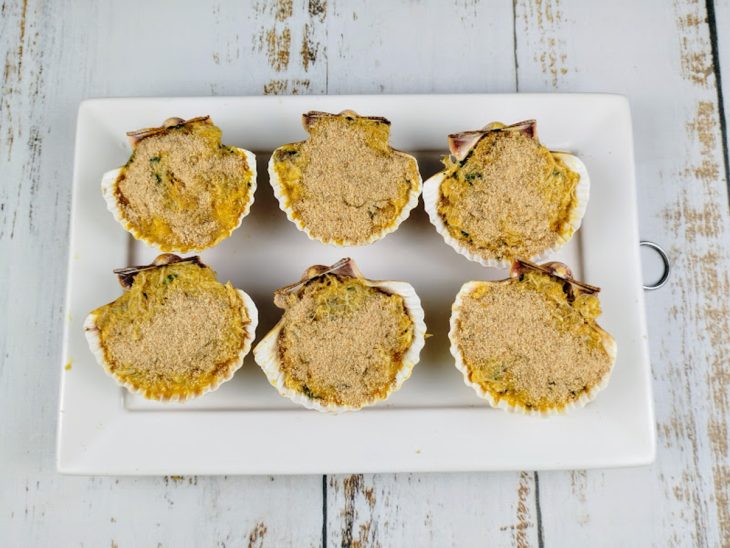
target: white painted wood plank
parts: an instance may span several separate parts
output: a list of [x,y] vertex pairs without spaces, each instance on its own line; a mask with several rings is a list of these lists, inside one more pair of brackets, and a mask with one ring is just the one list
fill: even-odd
[[[730,0],[714,0],[713,4],[707,4],[714,9],[714,20],[715,25],[714,32],[714,50],[720,70],[721,92],[722,91],[725,132],[725,139],[723,143],[725,150],[725,156],[726,167],[730,160],[728,157],[728,151],[730,140],[730,131],[727,126],[730,119]],[[728,171],[726,170],[726,178]]]
[[327,537],[329,546],[375,546],[390,547],[415,546],[419,547],[466,546],[537,546],[539,533],[533,473],[524,472],[519,474],[506,473],[484,474],[391,474],[338,476],[328,478],[327,521]]
[[[91,95],[205,95],[213,93],[260,94],[272,78],[297,78],[305,72],[300,63],[274,69],[267,49],[259,47],[257,36],[290,24],[293,37],[301,36],[306,2],[299,2],[296,28],[268,5],[190,4],[182,11],[176,2],[148,3],[5,1],[0,9],[0,55],[4,63],[0,103],[0,316],[0,441],[0,541],[3,546],[79,546],[162,544],[178,546],[222,545],[320,545],[322,524],[322,482],[320,477],[263,478],[87,478],[58,476],[54,463],[58,382],[61,371],[60,347],[66,264],[69,199],[76,112],[80,100]],[[308,71],[320,70],[313,63]]]
[[0,536],[3,546],[159,546],[247,546],[259,548],[263,546],[320,546],[322,509],[316,500],[317,493],[306,490],[311,483],[309,478],[287,477],[224,477],[104,478],[65,477],[42,472],[3,484],[3,514],[0,518]]
[[642,237],[665,244],[672,257],[674,271],[668,287],[646,296],[652,356],[659,447],[656,465],[644,469],[540,474],[543,526],[546,542],[609,546],[726,545],[730,543],[728,426],[730,339],[729,311],[730,219],[720,137],[718,106],[704,2],[676,1],[670,9],[665,2],[636,2],[588,3],[571,0],[537,2],[518,1],[516,27],[520,91],[614,91],[628,94],[633,107]]
[[512,2],[504,0],[486,2],[458,0],[440,3],[437,10],[433,4],[403,0],[383,2],[376,8],[370,0],[335,1],[327,26],[328,92],[332,94],[365,93],[433,93],[514,92],[515,73],[512,25]]
[[[385,3],[375,10],[370,1],[336,2],[328,19],[328,93],[422,93],[509,92],[515,89],[511,2],[450,2],[440,9],[424,4],[402,1]],[[329,545],[361,546],[471,546],[490,538],[497,545],[529,546],[538,544],[534,473],[506,474],[428,474],[338,475],[327,478],[327,537]]]

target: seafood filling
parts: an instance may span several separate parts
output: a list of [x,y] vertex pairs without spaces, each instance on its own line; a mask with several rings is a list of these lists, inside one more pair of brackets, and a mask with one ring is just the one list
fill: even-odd
[[406,310],[403,298],[366,285],[356,278],[343,278],[329,274],[309,281],[299,293],[288,295],[278,344],[286,386],[316,400],[337,405],[359,407],[375,398],[384,397],[395,382],[405,354],[414,339],[414,325]]
[[253,172],[243,151],[221,144],[221,130],[204,118],[159,130],[152,130],[136,142],[133,154],[121,171],[114,185],[115,201],[125,222],[142,238],[155,243],[164,251],[177,250],[182,252],[209,247],[226,237],[236,228],[243,213],[250,203]]
[[471,381],[492,395],[496,401],[505,400],[511,405],[539,411],[563,408],[600,383],[611,369],[613,358],[604,346],[604,334],[594,323],[601,311],[597,296],[590,294],[577,294],[572,301],[565,291],[565,281],[537,271],[528,271],[519,279],[503,283],[482,283],[463,297],[457,322],[457,343]]
[[559,157],[540,144],[531,131],[509,130],[490,130],[476,143],[463,160],[455,163],[447,157],[445,177],[441,185],[437,210],[452,237],[485,258],[504,260],[537,256],[567,240],[573,233],[571,215],[577,205],[576,188],[580,178],[578,174],[569,169]]
[[420,178],[415,159],[405,154],[395,151],[388,145],[389,123],[381,119],[341,115],[325,115],[312,118],[308,125],[309,137],[306,141],[282,146],[273,154],[274,169],[279,179],[286,207],[290,209],[292,217],[302,223],[314,238],[327,243],[365,243],[372,237],[382,233],[396,222],[409,200],[409,193],[420,190]]
[[215,383],[238,360],[247,338],[246,327],[250,322],[242,298],[231,285],[217,282],[213,270],[192,262],[180,262],[163,266],[142,270],[134,275],[130,289],[115,301],[94,311],[96,327],[108,370],[121,382],[144,392],[146,396],[155,399],[164,399],[196,393]]

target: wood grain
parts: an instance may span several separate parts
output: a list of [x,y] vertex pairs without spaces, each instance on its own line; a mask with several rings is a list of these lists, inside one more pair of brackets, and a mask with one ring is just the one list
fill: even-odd
[[[728,278],[730,223],[712,53],[704,3],[676,1],[669,10],[663,2],[644,3],[625,18],[634,3],[589,4],[567,0],[526,5],[520,1],[517,12],[518,52],[521,90],[617,91],[628,94],[633,106],[642,237],[660,242],[669,250],[675,270],[667,289],[646,295],[651,345],[659,447],[656,465],[644,469],[540,474],[543,500],[562,501],[562,505],[544,504],[543,525],[546,539],[569,538],[579,544],[615,545],[619,544],[720,546],[730,543],[728,520],[728,361],[730,349],[728,335]],[[561,60],[558,73],[542,61],[544,55]],[[571,37],[564,47],[550,36]]]
[[501,0],[486,2],[455,0],[443,3],[443,9],[433,9],[427,5],[409,1],[382,2],[377,10],[369,0],[353,0],[332,4],[328,17],[327,63],[329,78],[328,92],[332,94],[373,93],[514,92],[515,69],[513,53],[512,6],[510,0]]
[[[515,90],[514,39],[512,29],[512,6],[510,2],[450,2],[444,10],[436,10],[408,2],[388,2],[379,10],[373,10],[369,1],[336,3],[328,22],[328,55],[329,93],[509,92]],[[486,538],[495,539],[499,545],[538,546],[538,533],[534,473],[459,475],[340,475],[327,478],[327,539],[329,545],[356,546],[421,546],[474,545]]]
[[[599,3],[574,0],[454,1],[434,6],[405,0],[387,2],[304,0],[191,3],[181,10],[178,3],[6,0],[0,4],[0,55],[3,65],[0,102],[0,386],[0,538],[4,545],[134,545],[138,544],[286,546],[331,545],[367,546],[572,545],[730,546],[730,464],[727,415],[730,396],[729,258],[730,220],[716,73],[723,75],[723,97],[730,95],[730,1],[711,2],[718,44],[714,58],[706,3],[691,0]],[[613,91],[629,95],[634,111],[641,236],[665,244],[673,258],[674,272],[667,289],[647,295],[659,445],[657,464],[642,469],[508,474],[399,474],[274,478],[87,478],[58,476],[53,463],[70,198],[71,164],[78,101],[91,96],[515,91]]]
[[328,546],[476,546],[489,539],[491,545],[524,547],[538,544],[538,524],[533,472],[517,474],[508,473],[486,474],[391,474],[338,476],[328,479]]
[[730,180],[730,141],[728,129],[728,123],[730,116],[730,0],[717,0],[707,5],[710,11],[710,28],[714,54],[713,59],[716,78],[716,84],[719,84],[719,99],[722,104],[721,128],[725,138],[723,142],[726,180]]
[[[174,9],[174,2],[150,3],[44,2],[5,1],[0,8],[0,55],[4,61],[0,124],[0,322],[0,455],[0,544],[4,546],[132,546],[141,545],[316,546],[321,543],[322,519],[321,477],[90,478],[58,476],[54,462],[58,383],[62,368],[61,339],[75,119],[79,101],[87,97],[110,95],[207,95],[213,93],[258,94],[275,71],[265,51],[254,50],[250,37],[279,24],[276,13],[239,5],[190,5],[188,11]],[[205,33],[163,32],[192,26],[210,29]]]

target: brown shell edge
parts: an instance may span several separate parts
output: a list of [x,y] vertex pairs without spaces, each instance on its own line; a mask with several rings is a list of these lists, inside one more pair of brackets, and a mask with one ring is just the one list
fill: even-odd
[[[336,114],[319,111],[310,111],[302,115],[302,124],[305,130],[309,133],[312,125],[317,119],[329,117],[349,117],[370,120],[386,124],[387,126],[391,126],[390,120],[381,116],[360,116],[357,112],[347,109]],[[387,142],[391,151],[411,159],[415,161],[415,157],[401,150],[393,148],[390,144],[389,136]]]
[[581,294],[587,294],[591,295],[600,292],[600,288],[595,286],[590,285],[575,279],[571,270],[568,266],[561,262],[553,261],[539,265],[523,259],[518,259],[513,262],[510,273],[510,278],[519,278],[524,272],[531,271],[538,271],[553,277],[567,283],[566,292],[570,300],[574,300],[576,293]]
[[164,253],[157,256],[152,263],[146,265],[130,266],[112,271],[118,276],[120,285],[125,289],[131,288],[135,277],[139,272],[159,268],[164,266],[181,262],[190,262],[204,268],[206,265],[200,260],[199,256],[195,256],[184,258],[171,253]]
[[313,265],[306,269],[299,281],[276,290],[274,293],[274,302],[277,307],[282,308],[286,308],[286,297],[291,294],[296,292],[311,280],[329,274],[334,274],[340,276],[354,278],[362,278],[363,276],[353,259],[349,258],[342,258],[331,266],[319,265]]
[[448,141],[450,153],[459,161],[463,161],[480,140],[490,133],[496,132],[513,131],[523,132],[530,137],[537,140],[537,123],[535,119],[530,119],[519,122],[503,127],[496,127],[494,122],[488,124],[479,130],[466,131],[448,135]]
[[197,117],[186,120],[178,117],[172,117],[165,120],[160,127],[145,128],[133,131],[127,132],[127,136],[131,146],[134,149],[140,141],[150,136],[166,132],[171,128],[177,127],[189,124],[201,122],[211,124],[210,115]]
[[305,130],[309,132],[312,125],[318,119],[330,117],[342,117],[340,116],[371,120],[374,121],[384,123],[390,127],[391,123],[387,118],[378,116],[361,116],[354,111],[349,109],[346,109],[337,114],[320,111],[308,111],[302,115],[302,123]]

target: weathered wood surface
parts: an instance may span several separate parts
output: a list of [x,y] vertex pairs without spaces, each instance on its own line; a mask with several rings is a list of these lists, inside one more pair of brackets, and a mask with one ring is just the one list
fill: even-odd
[[521,90],[552,89],[582,91],[602,90],[626,92],[632,102],[635,130],[641,237],[663,242],[672,256],[675,272],[667,288],[646,295],[655,395],[658,442],[657,464],[647,469],[598,472],[541,474],[541,493],[543,497],[543,530],[546,539],[568,538],[580,544],[595,543],[597,532],[607,535],[607,543],[621,545],[643,544],[713,546],[730,543],[728,425],[730,378],[730,334],[728,301],[730,224],[716,85],[705,3],[693,2],[642,2],[640,10],[631,2],[593,3],[566,1],[517,9],[517,37],[524,37],[525,47],[518,41]]
[[[691,0],[594,2],[543,0],[432,3],[316,0],[190,3],[183,10],[178,3],[6,0],[0,8],[0,54],[3,64],[0,104],[0,389],[0,539],[3,545],[249,545],[253,546],[318,545],[404,546],[541,545],[730,546],[730,461],[728,435],[730,377],[729,278],[730,220],[716,73],[722,73],[725,99],[730,92],[730,11],[728,0],[707,4]],[[515,91],[614,91],[629,95],[634,113],[641,236],[665,243],[676,266],[669,287],[647,296],[659,443],[656,465],[642,469],[551,473],[382,475],[274,478],[78,478],[57,476],[53,464],[73,140],[77,102],[90,96],[292,93],[337,93]],[[712,35],[719,37],[713,57]]]

